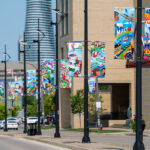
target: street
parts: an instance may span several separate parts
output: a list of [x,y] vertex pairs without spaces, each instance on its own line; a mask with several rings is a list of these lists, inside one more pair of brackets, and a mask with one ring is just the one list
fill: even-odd
[[47,150],[68,150],[70,149],[62,148],[48,144],[43,143],[34,141],[26,140],[27,139],[17,138],[11,137],[0,135],[0,149],[3,150],[10,150],[8,149],[13,150],[44,150],[42,149]]

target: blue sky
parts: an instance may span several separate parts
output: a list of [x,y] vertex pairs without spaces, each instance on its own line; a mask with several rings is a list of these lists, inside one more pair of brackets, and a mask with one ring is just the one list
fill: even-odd
[[[0,51],[4,51],[4,46],[6,43],[7,49],[7,51],[11,57],[11,61],[17,61],[18,59],[18,42],[20,35],[22,35],[24,31],[25,26],[26,4],[26,0],[0,0]],[[55,8],[55,0],[52,0],[52,7]],[[54,15],[53,18],[55,17]],[[1,60],[1,56],[0,58]]]

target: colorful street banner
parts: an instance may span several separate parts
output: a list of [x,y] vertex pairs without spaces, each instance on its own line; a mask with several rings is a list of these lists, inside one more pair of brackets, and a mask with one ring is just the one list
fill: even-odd
[[15,82],[8,82],[8,99],[13,100],[15,99]]
[[22,96],[23,94],[23,76],[19,75],[18,75],[16,76],[15,77],[15,96]]
[[54,65],[54,60],[44,60],[42,63],[41,68],[42,72],[41,85],[41,89],[44,95],[45,94],[54,94],[54,68],[55,70]]
[[69,64],[68,60],[63,60],[63,58],[60,62],[60,88],[71,88],[71,78],[69,76],[69,70],[68,67],[69,69]]
[[36,91],[37,87],[36,82],[36,70],[28,70],[27,73],[27,95],[30,96],[36,96]]
[[0,82],[0,100],[4,100],[4,82]]
[[94,77],[90,77],[88,78],[89,92],[91,94],[95,94],[95,82],[96,78]]
[[97,41],[99,42],[92,42],[91,45],[91,77],[93,77],[104,78],[105,76],[105,61],[106,57],[105,48],[105,43],[103,42]]
[[145,25],[144,40],[144,59],[146,60],[150,60],[150,8],[145,8]]
[[114,47],[115,49],[114,54],[114,58],[117,59],[133,59],[134,45],[134,30],[135,10],[134,8],[114,8],[114,17],[115,23],[114,21],[115,29],[115,38]]
[[68,42],[67,45],[68,52],[69,66],[69,76],[72,77],[81,77],[82,60],[82,43],[79,41],[80,42],[74,41],[70,42]]

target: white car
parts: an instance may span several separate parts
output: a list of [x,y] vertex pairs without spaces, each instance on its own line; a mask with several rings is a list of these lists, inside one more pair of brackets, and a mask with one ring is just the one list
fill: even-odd
[[16,121],[10,120],[8,121],[7,122],[7,128],[10,129],[14,129],[18,130],[18,123]]
[[19,126],[19,120],[15,118],[7,118],[7,121],[16,121],[18,124]]
[[27,120],[27,124],[33,123],[37,123],[38,121],[38,117],[28,117]]
[[3,129],[4,125],[3,122],[6,120],[0,120],[0,129]]

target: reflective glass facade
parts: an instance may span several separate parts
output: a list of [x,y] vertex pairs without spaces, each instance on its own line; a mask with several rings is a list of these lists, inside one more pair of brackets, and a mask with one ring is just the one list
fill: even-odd
[[37,51],[38,45],[37,43],[33,43],[33,40],[37,40],[38,38],[38,32],[36,32],[38,28],[38,17],[39,19],[39,25],[40,31],[44,33],[45,34],[44,39],[42,34],[40,34],[40,55],[41,60],[46,59],[55,59],[55,54],[54,37],[54,33],[53,28],[50,24],[52,21],[52,12],[50,11],[51,9],[51,0],[26,0],[26,14],[25,33],[25,41],[31,46],[25,46],[26,54],[26,60],[29,61],[37,61],[38,57],[37,56]]

